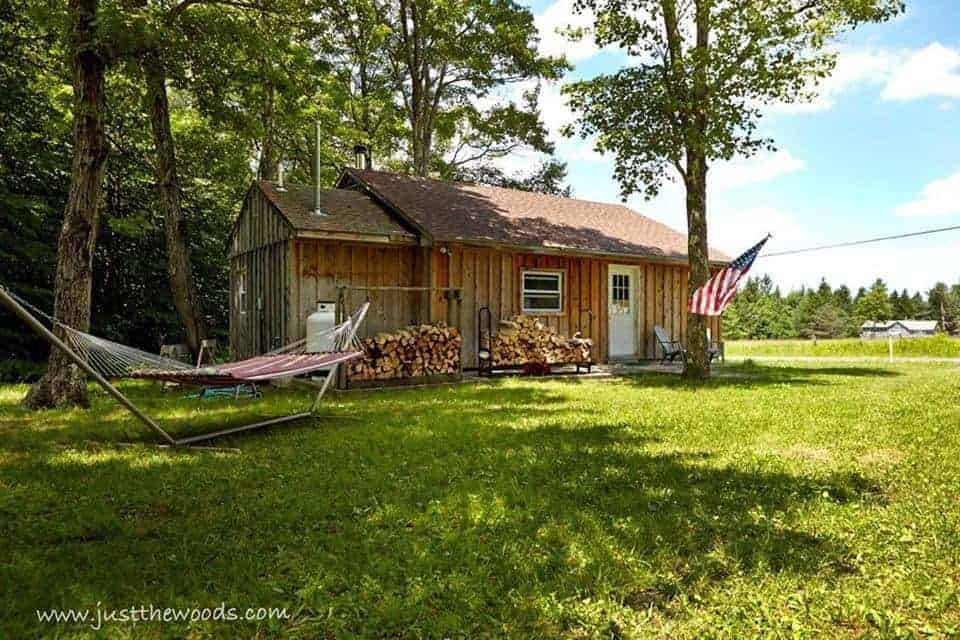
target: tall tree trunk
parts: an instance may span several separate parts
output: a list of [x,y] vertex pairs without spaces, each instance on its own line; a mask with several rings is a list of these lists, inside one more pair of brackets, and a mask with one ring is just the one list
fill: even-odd
[[416,128],[419,132],[415,134],[413,154],[414,160],[414,171],[415,175],[423,177],[428,175],[430,167],[430,151],[432,135],[421,122]]
[[[105,108],[104,82],[105,63],[96,48],[98,0],[71,0],[71,45],[73,60],[74,121],[73,126],[74,147],[71,174],[71,183],[58,242],[58,254],[54,288],[54,315],[60,322],[86,332],[90,325],[93,256],[97,237],[100,213],[104,202],[104,177],[109,150],[104,131],[103,115]],[[22,402],[26,408],[44,408],[70,404],[88,406],[85,377],[58,349],[52,348],[46,373],[31,388]],[[64,338],[63,332],[58,326],[55,331],[59,337]]]
[[420,30],[420,12],[424,10],[423,5],[405,0],[400,0],[398,8],[401,43],[407,78],[396,78],[401,87],[408,78],[410,84],[409,95],[405,95],[405,100],[411,132],[411,155],[414,175],[427,176],[430,166],[430,156],[433,134],[430,118],[431,102],[435,103],[438,96],[434,95],[432,100],[430,91],[431,83],[429,68],[422,60],[422,34]]
[[159,51],[153,50],[143,55],[142,62],[147,88],[147,97],[153,133],[156,158],[155,162],[157,185],[164,214],[168,278],[173,300],[183,324],[187,344],[195,356],[199,351],[201,342],[207,330],[194,280],[187,238],[186,221],[181,207],[179,178],[177,173],[175,150],[171,127],[164,63]]
[[[709,263],[706,210],[707,194],[707,165],[706,150],[708,82],[710,12],[713,0],[696,0],[695,14],[696,30],[696,46],[693,52],[694,69],[693,80],[692,120],[686,143],[687,174],[685,179],[688,232],[688,259],[690,268],[689,287],[690,294],[709,280]],[[691,379],[706,379],[710,373],[710,363],[706,333],[706,317],[688,313],[687,342],[688,357],[683,372],[684,377]]]
[[263,137],[261,145],[261,153],[258,168],[259,179],[269,181],[275,181],[278,175],[279,163],[279,157],[277,153],[275,129],[275,89],[272,81],[267,80],[265,84],[265,95],[261,114],[263,130]]
[[[688,164],[686,184],[686,198],[688,237],[688,258],[690,270],[688,291],[692,294],[696,289],[704,285],[710,277],[707,235],[706,206],[706,162],[702,155],[698,157],[688,156]],[[709,378],[710,368],[706,331],[707,325],[705,316],[688,312],[687,335],[687,345],[688,355],[683,374],[686,378],[701,379]]]

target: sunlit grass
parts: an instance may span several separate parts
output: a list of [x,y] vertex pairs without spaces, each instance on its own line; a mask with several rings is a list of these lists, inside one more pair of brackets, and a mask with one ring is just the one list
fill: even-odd
[[[151,435],[99,391],[90,409],[31,413],[17,407],[25,387],[0,387],[0,638],[97,636],[81,626],[39,625],[36,608],[152,605],[168,607],[279,606],[293,614],[287,622],[111,625],[99,634],[117,638],[200,637],[538,637],[542,638],[951,636],[960,624],[960,438],[960,369],[953,365],[773,366],[739,365],[701,388],[664,374],[605,380],[507,380],[486,384],[333,396],[323,409],[325,418],[223,441],[243,453],[164,452],[149,448],[117,449],[108,443],[121,440],[151,441]],[[190,400],[150,384],[132,382],[123,389],[175,434],[193,433],[300,410],[311,401],[309,393],[268,390],[264,400]]]
[[[889,354],[888,339],[852,339],[802,340],[755,340],[727,341],[725,345],[726,355],[732,357],[768,356],[841,357],[863,357],[886,358]],[[939,336],[893,339],[894,357],[915,357],[960,358],[960,338],[937,335]]]

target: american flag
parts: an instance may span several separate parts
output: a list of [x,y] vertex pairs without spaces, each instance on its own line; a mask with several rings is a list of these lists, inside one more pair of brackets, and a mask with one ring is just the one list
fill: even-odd
[[738,283],[749,270],[760,251],[770,237],[769,235],[709,279],[706,284],[696,290],[690,298],[688,309],[691,313],[708,316],[716,316],[721,314],[732,300],[737,291]]

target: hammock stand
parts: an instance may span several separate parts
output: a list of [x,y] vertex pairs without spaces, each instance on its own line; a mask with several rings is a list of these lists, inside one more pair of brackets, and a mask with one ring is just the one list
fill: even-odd
[[[254,383],[272,379],[326,370],[326,376],[309,411],[279,417],[208,433],[180,438],[175,438],[121,392],[104,376],[20,304],[4,287],[0,284],[0,301],[39,335],[61,351],[75,364],[103,388],[106,392],[144,424],[158,434],[164,442],[158,446],[171,448],[186,447],[201,449],[224,450],[196,445],[213,439],[275,425],[301,420],[314,415],[331,382],[335,377],[340,364],[362,355],[361,351],[340,351],[322,354],[297,354],[288,352],[306,343],[302,340],[279,351],[241,362],[200,369],[155,370],[145,369],[128,374],[129,377],[170,381],[186,384],[213,385],[235,385],[243,383]],[[347,332],[338,346],[345,349],[353,346],[357,330],[370,305],[364,305],[347,328]]]

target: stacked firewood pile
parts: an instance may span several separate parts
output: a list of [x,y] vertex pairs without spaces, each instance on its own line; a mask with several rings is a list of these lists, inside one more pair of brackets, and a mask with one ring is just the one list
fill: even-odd
[[365,352],[364,356],[348,363],[348,374],[351,380],[382,380],[396,378],[454,374],[459,373],[460,367],[462,337],[458,328],[439,323],[412,325],[392,333],[379,333],[374,336],[361,339]]
[[481,357],[492,358],[492,366],[518,366],[535,362],[547,364],[564,364],[585,363],[591,360],[592,340],[582,337],[579,331],[569,338],[561,335],[535,318],[527,316],[520,315],[508,320],[500,321],[497,333],[492,339],[492,344],[484,337],[481,343]]

